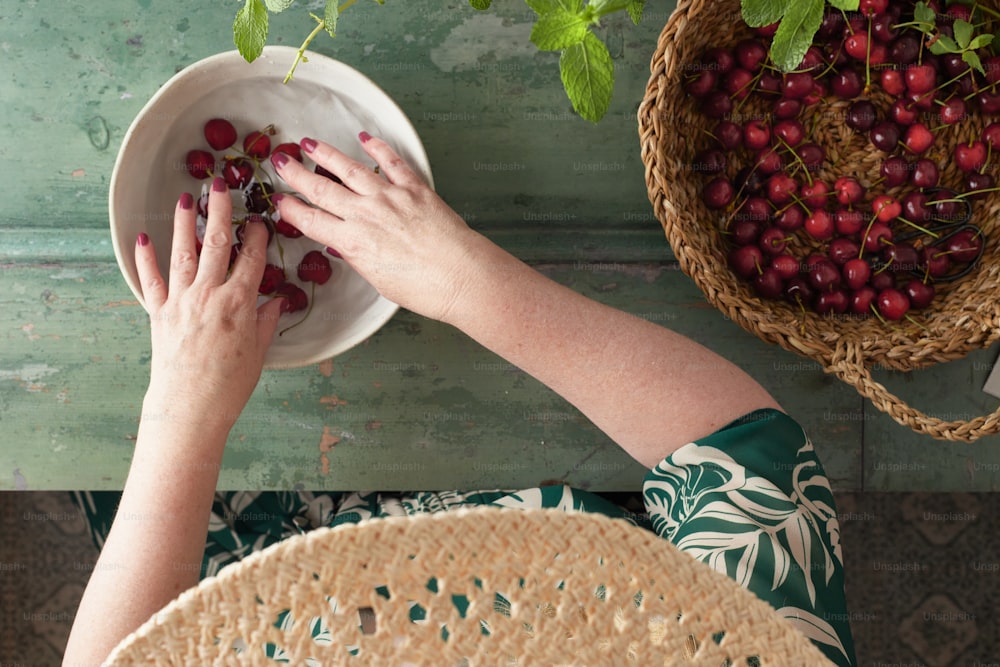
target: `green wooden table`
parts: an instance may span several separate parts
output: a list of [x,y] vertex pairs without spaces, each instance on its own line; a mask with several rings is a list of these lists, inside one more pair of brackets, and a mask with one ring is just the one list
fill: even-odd
[[[852,390],[807,361],[755,339],[710,306],[676,264],[647,200],[636,130],[636,110],[643,95],[656,39],[675,4],[650,1],[639,27],[618,16],[600,28],[616,61],[616,95],[607,117],[596,127],[574,115],[559,82],[556,53],[539,53],[528,39],[533,14],[521,0],[496,1],[490,12],[476,13],[463,1],[393,0],[384,7],[361,2],[344,15],[337,40],[320,37],[313,47],[358,69],[386,90],[409,115],[427,148],[439,192],[471,225],[554,279],[586,295],[696,338],[741,365],[758,378],[812,435],[836,490],[993,490],[1000,481],[1000,437],[970,445],[943,443],[913,433],[871,408]],[[120,489],[127,474],[149,365],[148,321],[119,274],[108,233],[107,190],[114,159],[125,131],[146,100],[178,69],[214,53],[229,49],[234,4],[196,0],[60,3],[58,10],[11,2],[0,9],[2,169],[6,199],[0,218],[0,489]],[[267,371],[230,440],[219,485],[225,489],[510,488],[559,479],[591,490],[635,490],[644,471],[559,396],[452,328],[402,311],[366,343],[326,363],[297,370]],[[974,416],[996,408],[980,389],[997,354],[995,349],[920,373],[879,375],[890,388],[938,416]],[[298,44],[311,25],[301,9],[273,18],[271,43]]]

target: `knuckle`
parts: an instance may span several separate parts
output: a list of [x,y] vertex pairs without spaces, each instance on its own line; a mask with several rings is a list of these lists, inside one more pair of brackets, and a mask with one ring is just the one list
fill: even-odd
[[197,264],[197,254],[191,251],[180,251],[173,254],[171,260],[171,267],[174,269],[186,269]]
[[206,232],[203,242],[203,246],[217,248],[232,245],[232,235],[227,231],[222,231],[216,230],[212,231]]
[[320,177],[316,177],[315,179],[311,179],[304,187],[304,192],[309,200],[312,202],[318,202],[323,199],[327,192],[327,184],[324,179]]
[[349,179],[354,179],[367,173],[369,169],[363,165],[359,163],[353,163],[347,168],[345,176]]

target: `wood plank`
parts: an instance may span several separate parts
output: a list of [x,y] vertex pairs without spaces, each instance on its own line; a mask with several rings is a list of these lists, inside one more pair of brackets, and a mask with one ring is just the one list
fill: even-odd
[[[533,486],[545,480],[561,480],[593,490],[635,490],[644,470],[556,394],[452,328],[403,311],[372,338],[329,363],[300,369],[266,372],[245,413],[231,434],[219,488],[289,489],[298,486],[317,489],[484,488]],[[127,473],[149,361],[148,320],[127,291],[113,262],[86,265],[6,266],[0,305],[6,315],[0,323],[0,419],[4,434],[0,447],[0,489],[120,488]],[[538,265],[542,272],[584,294],[697,339],[741,365],[766,386],[811,435],[836,489],[860,488],[861,423],[824,420],[826,411],[847,412],[860,406],[856,393],[808,363],[749,335],[710,306],[675,265],[590,265],[580,263]]]
[[[344,14],[336,40],[320,34],[312,48],[357,68],[389,93],[411,118],[429,153],[439,191],[455,209],[485,225],[516,220],[542,231],[554,220],[602,229],[627,223],[626,215],[649,215],[635,116],[649,76],[649,62],[659,33],[676,2],[649,6],[641,24],[633,27],[626,15],[607,17],[598,32],[608,41],[616,63],[616,90],[611,110],[598,126],[578,118],[573,112],[559,80],[558,53],[540,52],[528,41],[534,14],[521,0],[497,0],[488,12],[476,12],[465,2],[412,1],[385,7],[361,2]],[[0,212],[0,227],[29,229],[104,229],[107,225],[107,191],[115,158],[127,128],[150,96],[179,69],[214,53],[232,50],[233,4],[182,0],[169,3],[140,2],[138,11],[122,13],[119,3],[87,2],[70,11],[42,13],[30,5],[12,3],[0,9],[0,38],[7,76],[0,78],[0,99],[6,100],[0,130],[7,139],[0,149],[5,173],[15,181]],[[272,19],[270,44],[299,44],[313,25],[306,12],[298,6]]]

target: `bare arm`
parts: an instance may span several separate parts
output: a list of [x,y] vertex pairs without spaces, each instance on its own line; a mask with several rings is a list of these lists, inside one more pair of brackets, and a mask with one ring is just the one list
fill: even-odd
[[643,465],[654,465],[677,447],[707,434],[754,409],[779,406],[766,391],[736,366],[684,336],[589,299],[546,278],[471,229],[414,174],[383,141],[362,137],[367,152],[378,162],[388,182],[326,144],[303,139],[303,146],[315,160],[345,181],[342,186],[315,175],[292,159],[276,165],[282,177],[317,206],[313,208],[292,197],[280,197],[280,214],[311,237],[335,248],[386,297],[420,314],[450,323],[562,395]]
[[145,399],[132,463],[115,520],[82,599],[64,655],[64,666],[99,665],[116,645],[171,600],[198,582],[212,501],[227,436],[257,382],[277,321],[280,300],[257,307],[257,290],[264,267],[267,232],[262,225],[252,225],[230,278],[226,277],[230,248],[231,205],[226,187],[216,183],[210,200],[208,228],[200,260],[195,257],[194,215],[190,196],[182,197],[176,210],[169,292],[157,266],[153,247],[144,239],[136,243],[136,259],[145,301],[151,317],[152,355],[150,384]]

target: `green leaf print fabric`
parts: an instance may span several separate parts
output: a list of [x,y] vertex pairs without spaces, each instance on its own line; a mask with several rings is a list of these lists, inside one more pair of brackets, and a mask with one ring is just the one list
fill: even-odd
[[[544,508],[601,513],[653,531],[678,548],[738,582],[771,605],[839,667],[856,665],[846,606],[839,528],[832,490],[808,438],[796,421],[776,410],[756,410],[710,435],[678,449],[645,475],[641,495],[646,512],[631,512],[602,496],[563,485],[516,490],[420,492],[219,492],[213,502],[201,577],[214,576],[222,568],[283,539],[319,527],[483,505],[517,508]],[[77,493],[73,497],[88,517],[97,547],[102,546],[121,493]],[[413,606],[410,620],[420,621],[423,610]]]

